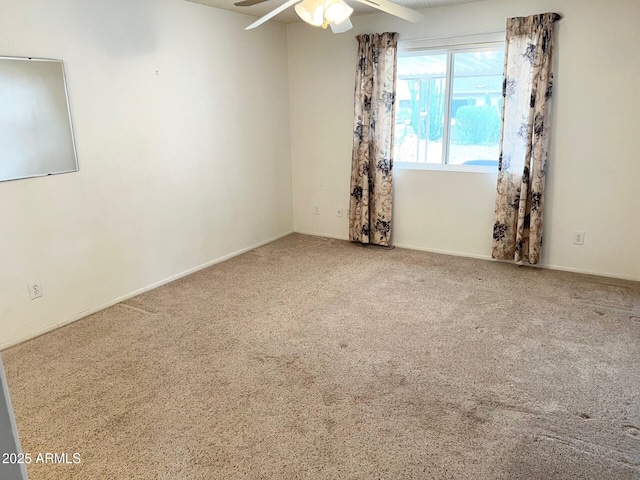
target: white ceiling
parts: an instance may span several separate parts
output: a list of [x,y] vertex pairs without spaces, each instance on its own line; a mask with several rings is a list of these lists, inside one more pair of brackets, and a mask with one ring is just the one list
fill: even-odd
[[[268,0],[260,4],[248,7],[237,7],[232,4],[240,0],[185,0],[191,2],[250,15],[257,17],[261,17],[283,4],[286,0]],[[480,0],[391,0],[395,3],[411,8],[417,9],[445,5],[475,2]],[[295,12],[292,6],[272,19],[285,23],[293,23],[301,21]],[[352,1],[346,1],[354,10],[354,15],[359,15],[375,13],[380,13],[379,11],[371,7]]]

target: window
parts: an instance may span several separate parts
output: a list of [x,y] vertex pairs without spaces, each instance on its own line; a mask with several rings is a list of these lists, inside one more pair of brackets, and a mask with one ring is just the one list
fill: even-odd
[[451,46],[400,48],[397,67],[396,110],[394,145],[395,151],[395,164],[400,168],[439,168],[463,170],[497,170],[501,125],[502,85],[504,62],[504,42],[494,42]]

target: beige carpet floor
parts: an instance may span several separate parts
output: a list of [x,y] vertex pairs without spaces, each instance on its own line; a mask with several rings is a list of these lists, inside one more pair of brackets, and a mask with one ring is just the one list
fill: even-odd
[[526,479],[640,479],[640,283],[398,249],[389,251],[363,248],[350,243],[294,234],[115,306],[2,353],[25,452],[80,452],[80,465],[30,465],[30,479]]

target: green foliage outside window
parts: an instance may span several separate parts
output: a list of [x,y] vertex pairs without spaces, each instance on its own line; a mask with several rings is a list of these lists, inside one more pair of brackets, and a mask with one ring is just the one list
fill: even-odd
[[454,125],[452,127],[452,141],[457,144],[468,145],[474,144],[479,145],[493,145],[499,142],[500,138],[500,127],[501,125],[500,116],[495,106],[474,106],[468,105],[458,108],[456,113]]
[[440,78],[432,78],[427,80],[414,79],[407,82],[408,87],[411,98],[411,125],[413,130],[420,139],[424,139],[428,136],[429,140],[434,141],[440,140],[443,135],[444,95],[444,79]]

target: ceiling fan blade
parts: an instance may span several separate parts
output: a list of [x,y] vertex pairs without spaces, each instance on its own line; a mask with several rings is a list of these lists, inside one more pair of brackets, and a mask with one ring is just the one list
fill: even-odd
[[329,24],[330,27],[333,33],[343,33],[353,28],[353,26],[349,18],[348,18],[343,21],[339,23],[335,23],[333,22]]
[[289,0],[279,7],[275,9],[266,15],[262,17],[255,22],[245,28],[245,30],[249,30],[255,28],[259,26],[291,6],[301,1],[302,0]]
[[419,22],[422,18],[423,14],[417,11],[394,3],[387,0],[354,0],[360,3],[390,14],[414,23]]
[[251,6],[262,3],[269,0],[245,0],[234,3],[234,6],[238,6],[242,7],[247,6]]

